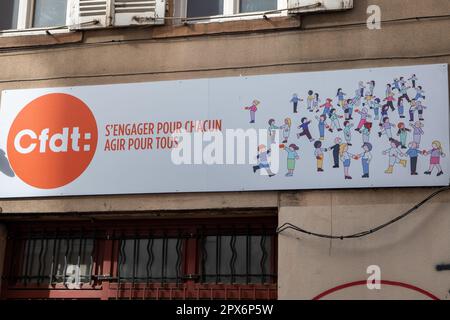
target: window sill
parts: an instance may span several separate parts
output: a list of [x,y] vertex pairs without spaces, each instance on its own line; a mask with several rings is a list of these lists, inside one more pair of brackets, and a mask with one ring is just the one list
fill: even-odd
[[192,22],[182,25],[167,25],[154,28],[152,34],[152,38],[167,38],[210,35],[228,33],[251,32],[264,31],[280,29],[298,28],[302,25],[298,16],[281,16],[283,17],[266,18],[260,18],[256,19],[253,17],[252,19],[235,17],[237,19],[222,21],[213,19],[209,21]]
[[41,29],[13,30],[4,32],[0,31],[0,49],[5,48],[14,48],[27,47],[62,44],[81,42],[82,40],[82,32],[74,32],[66,28],[62,29],[53,29]]
[[[278,17],[258,18],[254,18],[250,19],[242,17],[237,17],[231,20],[215,20],[196,22],[191,22],[181,25],[170,25],[154,26],[144,30],[149,39],[158,39],[209,35],[235,33],[244,33],[297,28],[301,26],[301,22],[299,16],[276,16]],[[0,32],[0,49],[33,47],[86,42],[86,43],[95,42],[98,36],[114,39],[120,34],[122,36],[126,35],[127,39],[132,39],[137,36],[142,37],[142,28],[130,26],[126,28],[105,28],[90,30],[71,31],[67,29],[31,30]]]

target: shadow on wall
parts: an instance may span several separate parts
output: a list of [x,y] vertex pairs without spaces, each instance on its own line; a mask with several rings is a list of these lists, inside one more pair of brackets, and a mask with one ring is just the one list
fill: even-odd
[[4,174],[9,177],[15,177],[15,175],[11,167],[7,158],[6,159],[6,154],[4,150],[0,149],[0,171]]

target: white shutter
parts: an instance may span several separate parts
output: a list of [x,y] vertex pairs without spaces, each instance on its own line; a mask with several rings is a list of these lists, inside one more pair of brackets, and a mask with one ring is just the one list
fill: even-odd
[[166,0],[114,0],[114,25],[117,26],[143,25],[164,24],[165,11],[166,7]]
[[353,8],[353,0],[288,0],[288,5],[289,13],[315,12],[321,11],[325,11],[344,10]]
[[107,27],[112,25],[112,8],[111,4],[113,0],[70,0],[69,4],[70,6],[70,16],[69,25],[71,29],[83,29],[100,28]]

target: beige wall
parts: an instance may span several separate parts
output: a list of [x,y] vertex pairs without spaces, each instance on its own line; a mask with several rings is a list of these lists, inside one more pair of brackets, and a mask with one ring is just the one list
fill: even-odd
[[[391,66],[436,63],[450,63],[450,8],[447,0],[356,0],[354,9],[346,12],[307,15],[302,17],[205,25],[118,29],[86,32],[46,41],[57,46],[36,45],[36,38],[22,40],[16,49],[5,48],[6,41],[0,38],[0,90],[22,88],[119,83],[224,76]],[[239,193],[81,197],[36,200],[32,199],[0,200],[0,219],[26,218],[57,218],[79,214],[128,217],[143,214],[154,217],[173,212],[180,214],[216,214],[217,210],[230,210],[236,214],[245,214],[256,207],[261,212],[280,206],[279,215],[280,222],[288,221],[320,232],[351,233],[381,223],[395,216],[433,190],[429,189],[392,189],[372,191],[326,191],[287,193]],[[343,282],[366,279],[365,268],[370,264],[381,265],[384,279],[407,282],[428,290],[445,299],[450,288],[450,272],[435,272],[435,264],[450,262],[450,215],[448,204],[450,197],[447,193],[427,204],[419,213],[398,224],[375,235],[359,240],[330,242],[288,233],[279,237],[279,296],[284,299],[309,298]],[[401,289],[371,293],[358,287],[341,293],[335,297],[363,298],[420,297]],[[371,31],[366,28],[366,9],[370,3],[382,6],[382,30]]]
[[[325,291],[343,284],[368,279],[366,271],[369,265],[378,265],[381,269],[381,279],[409,284],[428,291],[441,299],[450,299],[450,271],[435,271],[438,264],[450,264],[450,191],[445,191],[408,217],[372,235],[360,239],[340,240],[330,240],[317,238],[292,231],[283,232],[279,237],[279,299],[311,299]],[[377,190],[345,191],[314,191],[297,194],[286,194],[281,197],[279,216],[279,225],[288,222],[310,231],[341,236],[367,230],[391,220],[412,207],[433,192],[429,189],[406,189],[392,190]],[[382,285],[381,290],[368,290],[366,286],[354,287],[337,292],[327,297],[334,299],[426,299],[425,295],[403,288]]]

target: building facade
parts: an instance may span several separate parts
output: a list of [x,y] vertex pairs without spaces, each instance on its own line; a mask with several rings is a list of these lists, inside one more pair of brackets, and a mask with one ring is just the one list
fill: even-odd
[[[375,234],[358,239],[332,240],[317,238],[289,230],[277,235],[276,228],[287,222],[315,232],[334,235],[351,234],[370,229],[400,215],[434,192],[436,188],[380,188],[375,189],[186,193],[0,199],[0,266],[2,299],[43,298],[116,299],[310,299],[316,298],[355,299],[448,299],[450,295],[450,193],[444,191],[424,205],[413,215]],[[450,63],[450,8],[448,0],[356,0],[344,10],[330,11],[287,10],[288,1],[263,1],[256,6],[250,1],[224,1],[211,8],[197,1],[170,0],[154,10],[163,10],[166,18],[152,19],[156,23],[130,26],[125,9],[113,20],[121,23],[111,26],[107,18],[97,20],[92,27],[87,22],[95,20],[71,19],[71,0],[64,9],[50,11],[39,1],[10,1],[12,5],[0,13],[4,29],[23,29],[0,32],[0,90],[78,86],[259,75],[300,72]],[[368,268],[374,265],[381,269],[382,290],[370,290],[363,284],[369,276]],[[381,29],[368,28],[367,21],[374,12],[367,10],[372,4],[381,8]],[[73,22],[76,28],[58,27]]]

